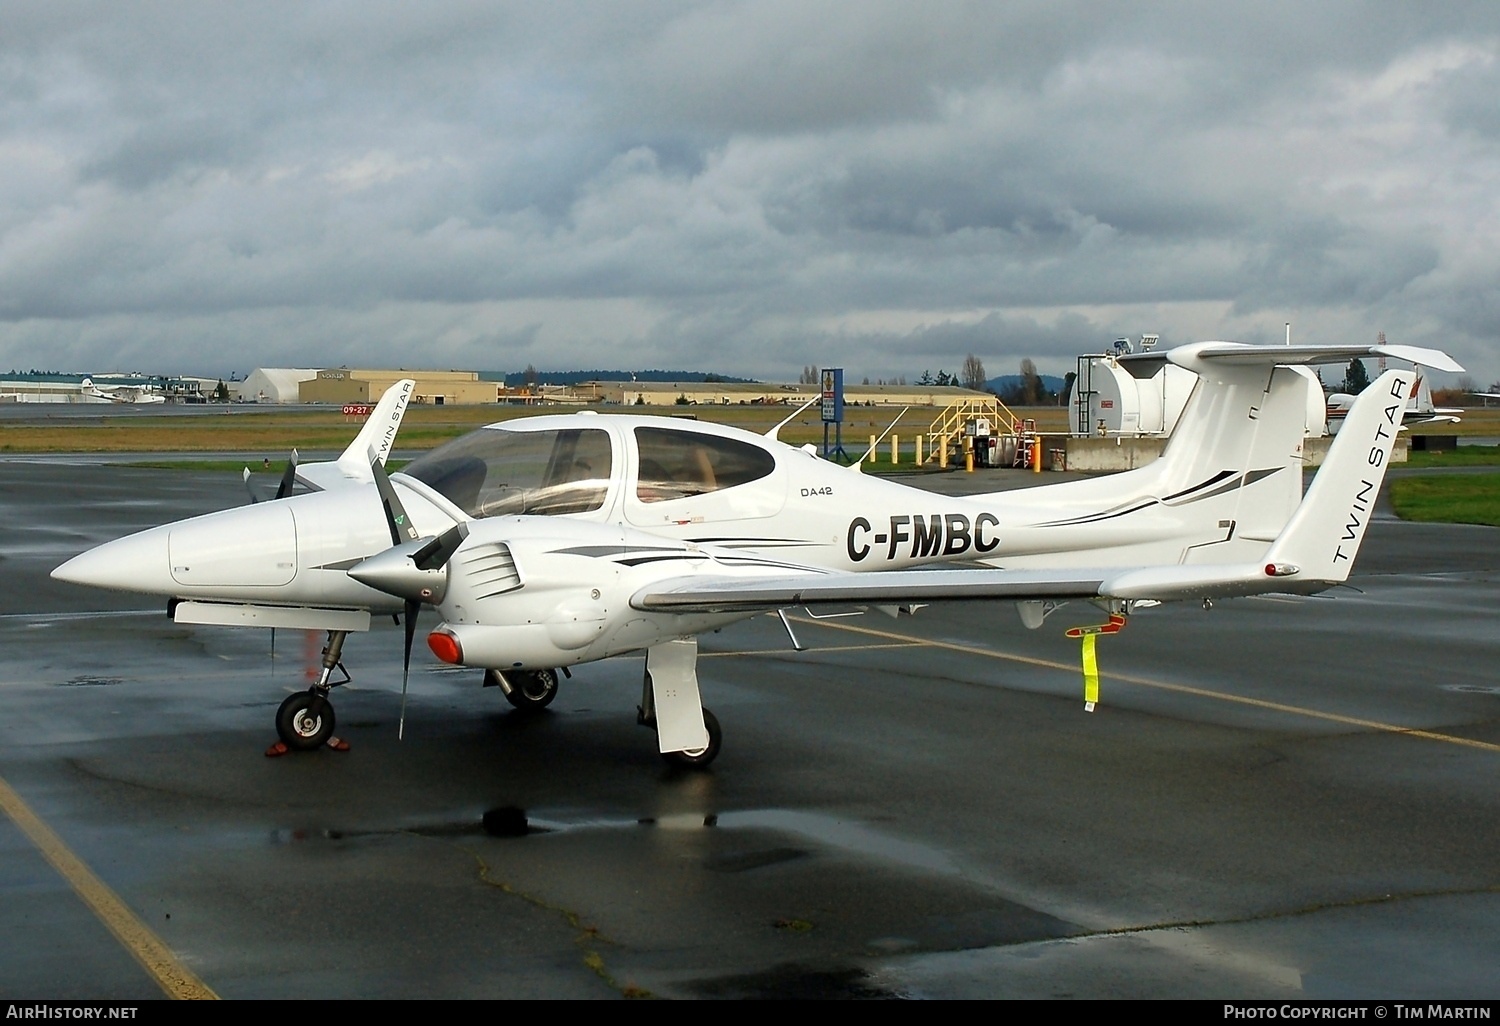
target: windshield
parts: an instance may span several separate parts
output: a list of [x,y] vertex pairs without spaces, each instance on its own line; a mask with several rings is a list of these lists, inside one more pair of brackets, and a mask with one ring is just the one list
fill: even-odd
[[592,512],[604,506],[612,471],[612,451],[608,433],[597,428],[544,431],[515,431],[504,429],[482,429],[440,447],[405,466],[403,473],[427,484],[474,518],[515,514],[548,515]]

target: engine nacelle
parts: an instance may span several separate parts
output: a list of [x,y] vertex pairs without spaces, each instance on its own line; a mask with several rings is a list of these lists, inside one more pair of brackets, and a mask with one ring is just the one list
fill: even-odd
[[690,615],[643,612],[630,607],[630,596],[652,580],[700,572],[725,572],[703,548],[615,526],[556,518],[499,518],[471,523],[469,537],[450,559],[448,589],[438,608],[446,622],[430,634],[429,647],[445,662],[506,670],[556,668],[646,648],[662,640],[683,637],[745,618],[743,613]]

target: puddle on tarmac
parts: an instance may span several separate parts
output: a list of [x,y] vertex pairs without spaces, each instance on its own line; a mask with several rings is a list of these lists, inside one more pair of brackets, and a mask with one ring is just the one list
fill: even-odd
[[[962,872],[947,853],[929,846],[882,833],[854,820],[809,811],[764,809],[711,814],[685,813],[631,820],[589,819],[574,821],[529,818],[524,810],[505,810],[506,820],[499,809],[486,813],[486,832],[492,836],[517,837],[530,833],[581,830],[648,828],[677,831],[763,829],[791,835],[831,848],[877,858],[913,869],[945,875],[958,875]],[[780,861],[812,854],[812,849],[792,846],[770,850],[780,853],[772,861]],[[493,833],[488,825],[493,814],[496,826],[511,825],[510,833]],[[525,830],[514,829],[516,818],[527,825]]]
[[711,858],[704,868],[731,874],[815,856],[818,846],[875,858],[913,870],[950,876],[962,873],[948,854],[926,845],[884,834],[856,821],[818,813],[790,810],[751,810],[714,814],[690,813],[635,819],[588,818],[572,820],[533,817],[524,808],[500,805],[484,811],[479,817],[409,825],[396,828],[354,831],[325,828],[283,828],[272,831],[272,844],[285,844],[316,840],[339,840],[406,833],[432,837],[477,836],[506,839],[589,830],[615,830],[644,829],[676,831],[711,830],[769,830],[796,838],[811,844],[787,844],[745,852],[727,852]]

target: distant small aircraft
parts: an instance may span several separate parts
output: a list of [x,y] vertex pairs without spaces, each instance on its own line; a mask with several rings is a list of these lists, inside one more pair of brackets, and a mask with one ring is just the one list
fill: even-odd
[[[1416,369],[1416,379],[1406,405],[1403,424],[1407,427],[1440,423],[1461,423],[1462,408],[1439,408],[1435,407],[1427,377],[1419,365]],[[1334,393],[1328,396],[1326,417],[1329,435],[1337,434],[1357,396],[1346,393]]]
[[151,405],[165,403],[165,397],[148,386],[101,386],[94,383],[91,378],[85,377],[81,383],[83,394],[91,398],[119,404]]
[[[588,412],[505,422],[472,432],[388,475],[384,467],[415,384],[405,379],[387,391],[360,433],[337,461],[289,467],[275,499],[146,530],[85,552],[52,572],[58,580],[163,596],[177,622],[327,630],[319,681],[284,701],[275,718],[281,745],[314,749],[334,735],[333,689],[347,634],[369,629],[372,615],[403,615],[407,671],[420,609],[433,606],[443,620],[426,638],[440,661],[480,668],[517,708],[543,708],[556,694],[559,669],[639,650],[646,654],[639,722],[656,728],[659,752],[676,765],[705,766],[720,753],[718,720],[700,705],[696,636],[764,611],[853,605],[899,613],[939,599],[1003,599],[1017,601],[1023,623],[1034,628],[1069,600],[1091,603],[1110,615],[1110,633],[1134,610],[1172,600],[1204,601],[1270,592],[1311,594],[1346,580],[1365,532],[1415,377],[1411,370],[1388,370],[1357,399],[1304,499],[1302,477],[1307,377],[1287,365],[1386,355],[1444,369],[1462,369],[1440,352],[1401,346],[1266,347],[1212,341],[1121,358],[1142,365],[1168,359],[1200,377],[1162,458],[1139,470],[1087,480],[956,499],[857,472],[776,440],[780,424],[764,436],[710,423]],[[916,569],[959,560],[978,568]]]

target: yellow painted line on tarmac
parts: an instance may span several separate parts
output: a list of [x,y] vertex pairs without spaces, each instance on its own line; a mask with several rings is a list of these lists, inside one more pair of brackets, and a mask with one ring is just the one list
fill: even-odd
[[[1302,707],[1119,673],[1105,673],[1102,677],[1150,688],[1290,714],[1376,731],[1404,735],[1500,753],[1500,744],[1359,718]],[[795,622],[865,635],[908,644],[914,644],[971,655],[1075,673],[1079,673],[1079,666],[973,646],[921,638],[860,626],[789,616]]]
[[168,997],[176,999],[217,999],[218,995],[178,960],[175,955],[83,861],[76,856],[47,824],[43,822],[4,780],[0,778],[0,807],[68,883],[78,896],[152,977]]

